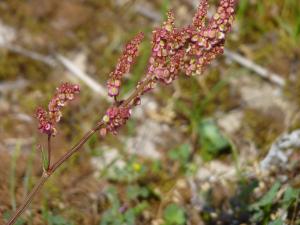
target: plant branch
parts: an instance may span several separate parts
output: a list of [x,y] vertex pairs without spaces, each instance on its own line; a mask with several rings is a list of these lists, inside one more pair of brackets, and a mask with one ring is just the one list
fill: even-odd
[[22,204],[14,214],[11,218],[7,224],[7,225],[11,225],[15,224],[15,223],[19,217],[21,215],[31,202],[33,198],[38,192],[40,189],[44,184],[49,177],[47,174],[48,173],[44,173],[32,190],[26,198]]
[[[230,29],[232,24],[236,0],[221,1],[217,11],[223,11],[222,16],[216,14],[210,22],[208,29],[203,27],[203,20],[207,13],[207,2],[205,0],[200,3],[199,9],[196,14],[193,21],[193,25],[179,32],[174,27],[174,17],[172,13],[168,13],[168,18],[161,29],[155,30],[155,34],[153,38],[152,60],[149,61],[149,65],[153,70],[143,78],[131,95],[119,105],[114,105],[106,111],[106,115],[94,128],[89,131],[68,151],[52,165],[50,164],[51,154],[51,137],[48,136],[48,164],[42,176],[38,182],[22,204],[6,225],[13,225],[30,203],[36,194],[48,179],[59,167],[82,147],[89,139],[94,134],[103,128],[113,133],[121,126],[125,124],[130,115],[129,110],[135,106],[135,101],[148,91],[152,89],[157,80],[167,85],[176,78],[180,69],[184,69],[187,75],[196,74],[200,74],[203,68],[212,61],[215,57],[223,52],[226,34]],[[119,90],[120,82],[119,76],[123,76],[131,66],[136,55],[137,48],[143,38],[143,34],[138,34],[134,40],[128,44],[119,61],[116,69],[112,74],[111,88]],[[39,129],[44,133],[49,133],[49,126],[52,128],[50,123],[47,117],[47,112],[42,108],[38,108],[37,115],[41,126]],[[79,93],[80,90],[78,85],[71,85],[65,84],[60,87],[59,91],[65,94],[70,94],[72,100],[75,93]],[[57,103],[60,99],[57,93],[52,100],[55,103],[50,105],[54,110],[61,109]],[[109,96],[115,96],[115,90],[110,93],[110,88],[108,92]],[[194,58],[200,56],[204,58],[195,62]],[[59,121],[60,117],[54,114],[54,118]],[[69,100],[69,98],[63,98],[63,103]],[[217,30],[213,28],[215,25],[220,27]],[[185,49],[189,45],[189,50]]]
[[[51,175],[67,160],[74,154],[88,141],[90,137],[98,131],[101,127],[105,125],[103,121],[99,123],[92,129],[85,134],[75,146],[74,146],[58,160],[51,166],[50,164],[51,156],[51,136],[48,136],[48,159],[49,165],[47,170],[45,171],[40,179],[33,189],[26,198],[22,204],[14,214],[6,225],[13,225],[20,216],[28,206],[31,202],[33,198]],[[153,78],[149,77],[142,81],[141,83],[137,89],[118,107],[124,106],[122,107],[127,106],[137,97],[143,94],[145,88],[152,80],[153,82]]]
[[84,135],[84,137],[71,149],[66,153],[55,163],[53,165],[49,170],[50,174],[54,173],[56,170],[58,168],[67,160],[75,153],[88,141],[91,136],[99,130],[104,123],[102,122],[100,122],[96,127],[92,129]]
[[153,81],[153,78],[149,76],[149,77],[145,79],[133,93],[125,100],[121,106],[128,106],[131,102],[133,100],[138,96],[142,94],[144,90],[145,87]]

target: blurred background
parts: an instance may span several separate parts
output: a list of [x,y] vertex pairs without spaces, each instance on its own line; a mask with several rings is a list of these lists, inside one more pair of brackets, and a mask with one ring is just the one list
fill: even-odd
[[[142,105],[133,111],[133,117],[118,135],[103,139],[98,135],[93,136],[80,152],[70,159],[49,181],[17,224],[82,225],[100,224],[127,225],[140,224],[163,225],[204,224],[300,224],[299,202],[300,184],[299,143],[300,113],[300,0],[240,0],[233,29],[227,40],[225,55],[216,60],[201,77],[186,78],[182,76],[171,86],[161,86],[142,99]],[[1,0],[0,6],[0,224],[4,222],[31,189],[41,174],[41,157],[36,144],[45,145],[45,136],[39,134],[33,115],[37,106],[46,107],[57,86],[66,81],[80,84],[82,90],[80,97],[65,109],[58,135],[53,140],[54,158],[59,157],[99,120],[110,104],[106,96],[105,83],[110,72],[114,67],[125,43],[141,30],[146,34],[137,63],[126,79],[122,92],[123,97],[131,92],[144,73],[150,52],[151,31],[161,24],[167,10],[175,10],[177,26],[183,26],[191,22],[198,0],[32,0]],[[210,1],[209,16],[213,15],[218,1]]]

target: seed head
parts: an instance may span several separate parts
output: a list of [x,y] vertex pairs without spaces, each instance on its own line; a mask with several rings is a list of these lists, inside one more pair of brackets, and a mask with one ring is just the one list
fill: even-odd
[[75,85],[67,83],[64,83],[58,87],[56,92],[52,99],[50,101],[48,105],[48,112],[44,109],[40,107],[36,110],[36,118],[38,119],[40,132],[49,135],[55,136],[56,134],[55,124],[59,122],[62,116],[61,109],[63,107],[70,101],[71,101],[75,98],[75,94],[77,94],[80,92],[80,88],[77,84]]
[[138,48],[140,44],[144,37],[144,33],[140,33],[134,37],[125,47],[116,67],[114,71],[110,73],[110,75],[109,79],[107,83],[108,91],[108,95],[112,97],[115,97],[119,95],[120,89],[122,82],[122,77],[127,73],[130,71],[131,67],[134,63],[135,58],[138,56]]
[[106,127],[105,128],[100,130],[101,135],[103,135],[107,133],[107,131],[108,131],[114,134],[117,134],[118,129],[122,126],[126,124],[127,121],[130,117],[131,113],[131,109],[128,107],[124,107],[120,106],[120,107],[113,106],[107,110],[105,115],[102,120],[106,125]]

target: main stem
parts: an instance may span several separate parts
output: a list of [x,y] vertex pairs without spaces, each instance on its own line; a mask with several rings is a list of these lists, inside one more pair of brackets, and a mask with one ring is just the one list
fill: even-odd
[[32,190],[26,198],[23,203],[14,214],[12,218],[11,218],[7,224],[8,225],[13,225],[16,221],[20,215],[21,215],[31,202],[33,198],[40,189],[44,184],[49,177],[45,172],[36,184]]
[[[16,221],[21,215],[31,202],[33,198],[38,192],[52,174],[67,160],[75,153],[88,141],[90,137],[98,131],[101,127],[105,125],[103,122],[100,122],[92,129],[85,134],[75,146],[74,146],[66,153],[55,163],[51,167],[50,163],[51,151],[51,144],[50,146],[51,137],[48,136],[48,156],[49,164],[48,168],[43,174],[32,190],[26,198],[22,204],[17,210],[6,225],[11,225],[15,224]],[[121,105],[123,107],[127,106],[137,97],[144,93],[144,88],[153,80],[151,77],[147,77],[139,86]]]

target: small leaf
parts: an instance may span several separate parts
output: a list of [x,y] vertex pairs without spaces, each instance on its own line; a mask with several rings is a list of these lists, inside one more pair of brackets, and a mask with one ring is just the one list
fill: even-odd
[[223,153],[227,151],[231,148],[229,141],[223,136],[220,130],[213,120],[209,119],[208,120],[204,120],[200,122],[198,129],[198,133],[201,143],[201,148],[203,157],[208,160],[218,156]]
[[128,198],[132,200],[133,200],[139,197],[147,198],[149,195],[150,194],[148,189],[145,187],[141,187],[137,185],[133,186],[128,186],[127,190],[127,194],[126,192]]
[[284,194],[283,201],[283,207],[287,208],[295,201],[296,201],[299,195],[300,191],[299,189],[294,189],[289,186],[286,190]]
[[283,201],[285,202],[289,202],[297,199],[299,195],[300,191],[299,189],[294,189],[290,187],[288,187],[285,192],[284,194]]
[[252,205],[251,206],[252,209],[259,208],[272,205],[273,202],[276,197],[278,191],[281,185],[280,182],[276,182],[268,192],[257,202]]
[[126,225],[134,225],[135,223],[136,218],[135,217],[134,211],[131,209],[129,209],[124,215],[124,220],[126,221]]
[[145,209],[149,207],[149,204],[145,201],[143,202],[138,204],[138,205],[133,208],[135,215],[140,215]]
[[164,217],[166,224],[171,225],[181,225],[185,224],[186,219],[184,209],[183,209],[179,206],[175,204],[169,204],[164,211]]
[[168,152],[168,156],[171,160],[178,161],[183,165],[185,165],[188,161],[189,157],[191,153],[191,149],[189,145],[187,144],[183,144],[179,146],[179,147],[172,150]]
[[269,225],[283,225],[284,224],[282,220],[281,219],[277,219],[273,221],[268,224]]
[[264,215],[263,211],[260,210],[256,212],[252,215],[251,220],[253,222],[258,222],[262,220],[264,216]]
[[42,160],[43,166],[43,170],[46,171],[49,165],[48,155],[47,154],[44,150],[42,146],[41,148]]

